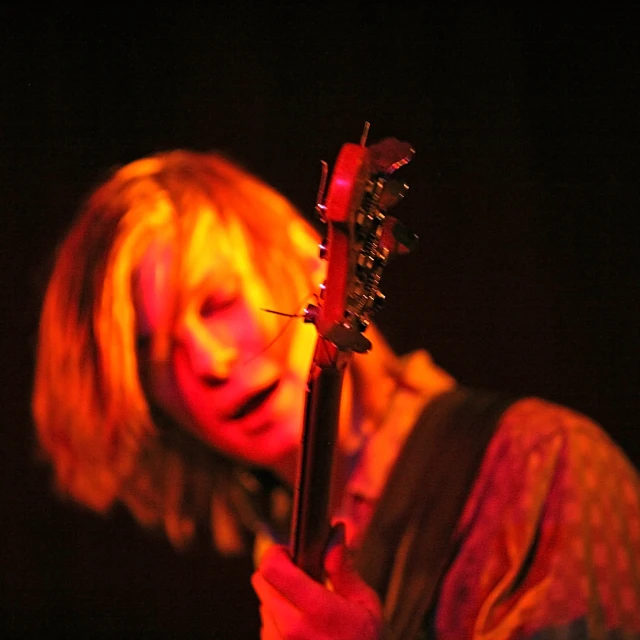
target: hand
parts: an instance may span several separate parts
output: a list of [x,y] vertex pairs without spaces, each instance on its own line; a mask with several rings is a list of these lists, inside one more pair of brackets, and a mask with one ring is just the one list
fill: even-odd
[[326,587],[313,580],[294,564],[285,548],[276,544],[266,552],[258,569],[252,577],[252,584],[261,602],[260,610],[262,619],[261,640],[379,640],[382,626],[382,610],[378,596],[360,577],[353,568],[343,543],[333,547],[328,553],[325,560],[325,568],[328,583]]

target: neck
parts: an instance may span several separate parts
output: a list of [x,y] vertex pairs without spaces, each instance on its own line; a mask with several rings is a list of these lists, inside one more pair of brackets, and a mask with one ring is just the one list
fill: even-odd
[[356,545],[367,526],[376,503],[383,491],[388,477],[407,438],[417,420],[431,400],[455,386],[455,380],[445,372],[437,367],[425,351],[418,351],[403,357],[387,360],[375,376],[368,369],[365,378],[368,384],[360,391],[356,385],[353,398],[355,407],[364,400],[370,399],[371,404],[360,408],[359,412],[362,417],[360,428],[363,438],[353,465],[347,471],[341,482],[339,508],[334,512],[337,518],[344,520],[347,527],[347,540],[349,545]]
[[287,452],[273,467],[272,471],[287,487],[294,487],[297,481],[298,466],[299,450]]

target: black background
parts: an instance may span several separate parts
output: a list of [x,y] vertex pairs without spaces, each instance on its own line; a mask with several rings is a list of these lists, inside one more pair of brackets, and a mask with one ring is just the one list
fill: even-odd
[[544,14],[539,11],[380,3],[265,6],[234,2],[173,9],[112,7],[89,10],[3,4],[0,10],[0,147],[2,350],[2,445],[0,452],[0,626],[9,637],[107,637],[111,636],[257,638],[257,606],[247,581],[251,568],[247,560],[222,560],[204,550],[178,556],[161,537],[139,531],[122,512],[104,519],[53,498],[46,471],[36,464],[29,404],[37,314],[52,252],[86,192],[111,168],[152,152],[176,147],[224,150],[286,194],[303,210],[312,212],[322,158],[332,162],[344,141],[357,141],[365,119],[371,121],[370,141],[393,135],[413,142],[418,155],[402,173],[412,190],[395,212],[422,237],[419,252],[396,262],[386,272],[384,289],[389,302],[377,321],[399,352],[422,346],[464,384],[543,396],[594,416],[638,463],[638,284],[637,245],[639,133],[637,36],[630,13],[584,9]]

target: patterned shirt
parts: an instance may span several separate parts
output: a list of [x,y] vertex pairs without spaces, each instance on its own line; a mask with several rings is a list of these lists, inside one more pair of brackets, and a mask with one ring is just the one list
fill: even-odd
[[470,638],[488,640],[511,638],[640,638],[640,482],[638,474],[617,446],[591,420],[575,412],[534,398],[517,401],[505,412],[488,447],[472,491],[457,526],[456,534],[463,543],[441,587],[435,625],[438,638]]

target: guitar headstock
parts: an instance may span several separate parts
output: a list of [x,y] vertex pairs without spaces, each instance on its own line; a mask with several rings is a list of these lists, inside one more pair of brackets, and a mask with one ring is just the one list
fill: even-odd
[[334,167],[326,199],[317,208],[327,226],[327,235],[321,246],[321,257],[328,259],[327,276],[321,291],[319,304],[307,306],[305,320],[315,324],[321,337],[335,345],[339,351],[366,352],[372,345],[363,334],[372,316],[382,305],[384,297],[379,288],[382,272],[391,257],[414,250],[418,237],[411,233],[395,218],[388,215],[388,210],[404,196],[408,188],[404,183],[389,179],[393,172],[410,161],[414,153],[411,145],[393,138],[388,138],[369,147],[348,143],[342,146]]

